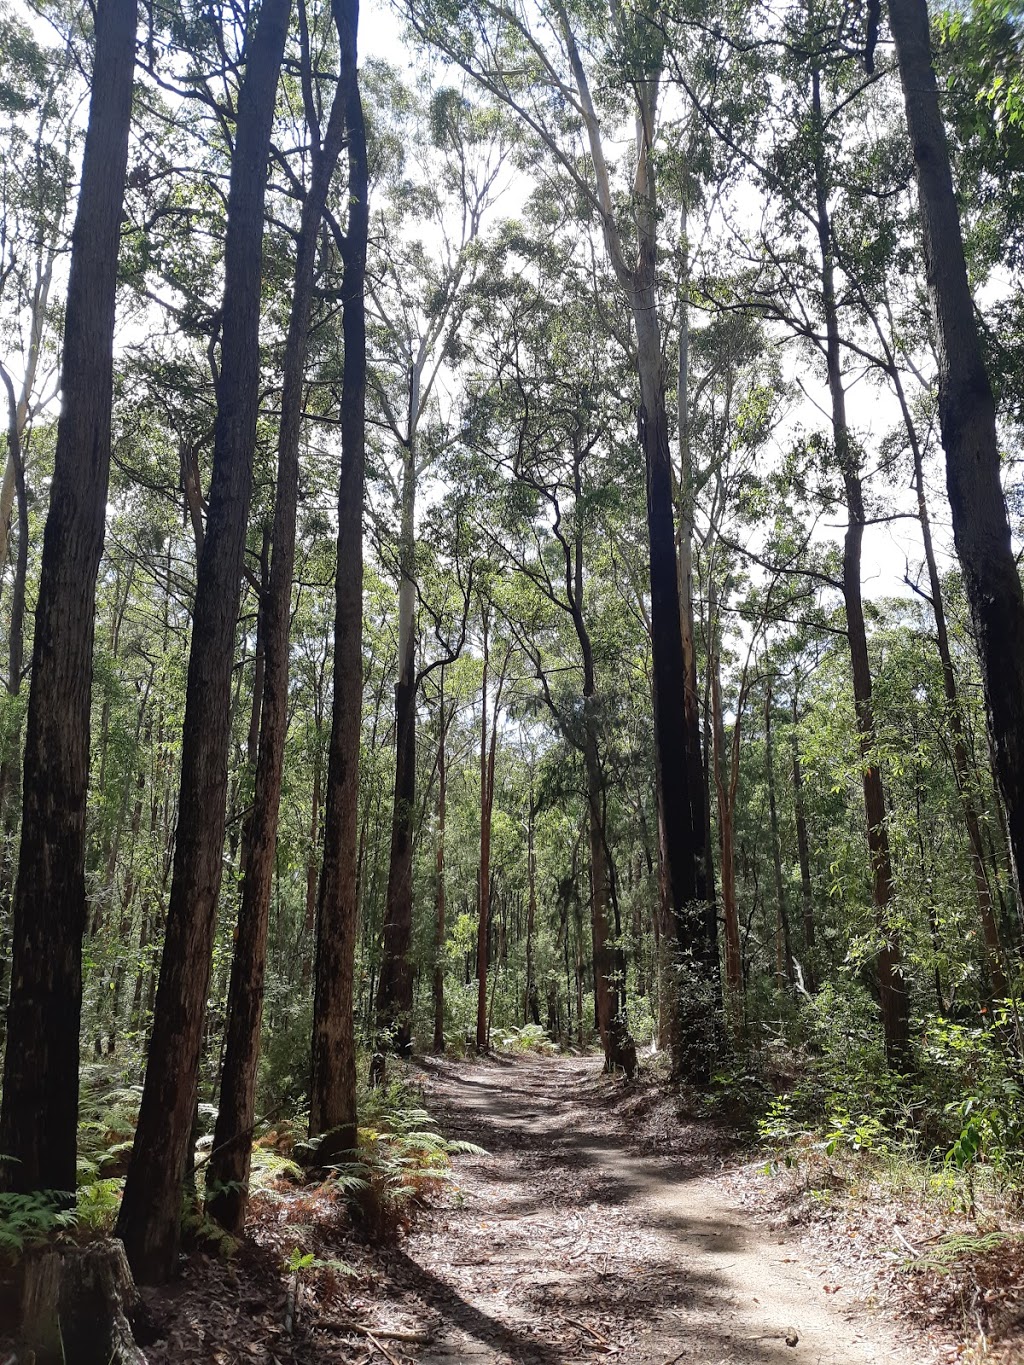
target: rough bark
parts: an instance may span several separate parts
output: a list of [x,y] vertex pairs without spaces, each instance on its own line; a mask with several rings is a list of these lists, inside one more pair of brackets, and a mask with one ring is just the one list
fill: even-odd
[[[798,746],[797,731],[799,720],[799,706],[798,693],[794,690],[792,701],[792,713],[793,727],[791,745],[794,810],[801,884],[802,923],[805,951],[811,956],[815,947],[815,926],[813,896],[810,862],[810,851],[804,795],[804,786]],[[805,969],[805,982],[808,989],[813,991],[815,987],[814,965],[809,956]]]
[[961,229],[930,47],[929,15],[926,0],[889,0],[889,14],[905,100],[907,122],[916,170],[926,272],[938,354],[939,416],[954,534],[979,651],[996,775],[1006,809],[1009,840],[1018,885],[1024,861],[1024,600],[1001,483],[993,396],[982,353],[966,267]]
[[772,721],[773,694],[770,684],[765,690],[765,764],[769,803],[769,817],[776,898],[776,940],[777,974],[780,987],[792,988],[794,981],[794,972],[789,913],[783,876],[780,834],[774,768],[773,726]]
[[961,799],[968,836],[968,852],[986,954],[986,963],[992,995],[998,998],[1006,997],[1008,989],[1003,952],[986,868],[977,795],[978,787],[977,775],[968,754],[960,701],[949,639],[941,581],[935,554],[924,483],[922,453],[911,416],[903,396],[898,373],[896,381],[913,457],[915,485],[932,609],[936,630],[936,642],[941,664],[954,771]]
[[493,776],[493,764],[488,764],[488,714],[489,622],[485,612],[483,624],[483,671],[481,689],[480,792],[480,854],[478,888],[477,977],[478,994],[476,1029],[476,1047],[478,1052],[485,1052],[488,1046],[487,1023],[487,977],[489,960],[488,939],[490,908],[490,849],[492,798],[490,780]]
[[872,695],[872,679],[862,596],[861,567],[865,515],[859,465],[848,427],[842,369],[831,228],[827,198],[819,72],[812,72],[812,111],[815,123],[814,179],[817,229],[821,262],[822,301],[826,327],[826,363],[831,404],[835,457],[844,482],[849,522],[844,540],[842,580],[862,774],[867,839],[871,866],[873,903],[879,942],[877,968],[882,1022],[887,1060],[896,1069],[903,1069],[909,1061],[909,1003],[898,929],[893,920],[895,889],[888,837],[886,807],[881,772],[875,759],[876,742]]
[[444,953],[446,926],[445,844],[447,809],[447,738],[449,724],[454,715],[454,708],[446,713],[444,697],[444,669],[442,668],[438,703],[439,733],[437,762],[438,784],[437,813],[437,842],[435,858],[435,935],[432,989],[434,1018],[432,1047],[435,1054],[443,1054],[445,1050],[444,1021]]
[[[596,199],[609,256],[633,317],[640,393],[638,436],[645,463],[651,604],[656,777],[667,888],[676,941],[673,981],[673,1075],[699,1084],[709,1080],[720,1045],[721,994],[716,916],[707,896],[704,823],[693,816],[701,774],[691,771],[693,757],[687,731],[686,672],[682,635],[679,575],[676,554],[673,489],[657,291],[657,201],[655,168],[652,158],[661,62],[653,59],[644,80],[636,82],[637,158],[631,199],[637,250],[635,265],[628,262],[617,221],[601,131],[580,54],[564,5],[555,6],[579,98],[594,170]],[[649,36],[656,49],[658,38],[652,27]]]
[[166,932],[143,1097],[117,1229],[139,1282],[160,1282],[174,1271],[178,1249],[182,1183],[194,1108],[224,849],[232,669],[255,450],[259,373],[259,342],[264,204],[272,123],[291,0],[266,0],[259,12],[240,92],[227,210],[220,371],[208,518],[198,573],[186,691],[177,831]]
[[307,109],[313,148],[311,179],[303,205],[298,238],[290,321],[284,358],[276,491],[269,583],[261,605],[264,681],[252,815],[248,824],[243,885],[229,991],[220,1101],[206,1188],[216,1192],[207,1202],[208,1211],[226,1229],[239,1235],[244,1227],[251,1153],[269,924],[288,713],[289,650],[304,374],[320,227],[345,128],[345,99],[340,85],[336,90],[322,147],[311,100]]
[[69,1251],[46,1250],[25,1260],[21,1303],[22,1341],[40,1365],[146,1365],[146,1357],[135,1341],[130,1319],[143,1313],[141,1302],[121,1242],[106,1238]]
[[385,902],[382,960],[375,1005],[377,1038],[374,1068],[377,1075],[384,1052],[391,1050],[408,1057],[412,1046],[413,973],[410,958],[413,904],[412,875],[416,789],[416,700],[418,685],[415,663],[415,531],[416,451],[414,424],[419,405],[418,374],[414,366],[410,375],[409,434],[404,457],[400,551],[398,674],[395,690],[396,754],[388,880]]
[[134,65],[137,0],[102,0],[96,15],[96,54],[67,297],[62,368],[62,398],[38,593],[24,767],[21,853],[14,902],[11,989],[0,1123],[0,1180],[9,1189],[75,1192],[79,1037],[82,989],[81,948],[86,919],[85,864],[85,811],[88,777],[96,577],[103,544],[110,455],[115,292]]
[[343,316],[344,364],[340,414],[342,453],[338,505],[338,546],[334,635],[334,692],[324,820],[324,850],[319,889],[315,969],[310,1137],[319,1137],[318,1160],[328,1160],[356,1146],[356,1069],[353,1000],[356,931],[358,912],[358,794],[362,696],[362,522],[365,468],[366,329],[364,292],[368,227],[368,177],[365,128],[357,75],[358,0],[336,0],[341,46],[341,80],[345,88],[349,184],[349,216],[344,242]]

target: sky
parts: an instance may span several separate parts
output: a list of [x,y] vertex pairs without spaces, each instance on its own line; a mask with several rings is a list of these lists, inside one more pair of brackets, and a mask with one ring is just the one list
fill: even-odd
[[[864,543],[864,592],[871,599],[910,593],[903,580],[908,565],[915,574],[923,555],[919,531],[915,521],[902,520],[886,525],[873,525],[866,528]],[[386,0],[362,0],[360,20],[360,60],[384,59],[404,71],[414,66],[412,55],[405,45],[402,24]],[[863,378],[851,382],[848,393],[848,410],[851,427],[864,436],[879,435],[897,422],[899,415],[895,402]],[[828,394],[823,382],[794,346],[790,348],[785,363],[789,379],[798,374],[808,395],[789,415],[787,426],[821,427],[823,420],[820,410],[828,407]],[[929,471],[929,497],[935,538],[944,568],[952,563],[949,518],[942,485],[942,472],[933,461]],[[914,503],[908,472],[902,486],[890,495],[897,511],[913,511]],[[26,0],[16,0],[15,6],[37,30],[42,24]],[[502,211],[509,212],[526,197],[527,186],[517,195],[515,185],[506,196]],[[843,526],[833,523],[821,526],[821,538],[840,539]],[[49,26],[40,36],[53,41]]]
[[[866,527],[863,550],[864,596],[874,599],[911,595],[904,579],[909,564],[911,576],[917,575],[924,557],[918,522],[906,519]],[[386,0],[363,0],[360,16],[360,48],[362,57],[381,58],[404,70],[413,65],[404,43],[403,26]],[[848,416],[852,430],[867,438],[868,445],[900,422],[897,401],[864,378],[852,377],[848,389]],[[805,354],[790,346],[785,364],[788,379],[798,374],[808,395],[791,411],[786,430],[800,426],[814,428],[823,425],[822,409],[828,409],[829,397],[823,378],[814,374]],[[934,538],[942,570],[952,565],[952,539],[941,471],[932,460],[927,475]],[[917,505],[908,474],[901,487],[886,494],[891,509],[912,514]],[[836,516],[824,520],[819,535],[822,540],[837,540],[844,528],[836,524]],[[514,188],[503,209],[508,212],[508,201],[517,199]]]

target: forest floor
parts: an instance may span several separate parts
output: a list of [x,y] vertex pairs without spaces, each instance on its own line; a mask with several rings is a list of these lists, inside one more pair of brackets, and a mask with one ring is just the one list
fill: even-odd
[[257,1360],[273,1365],[458,1365],[549,1365],[607,1357],[634,1365],[754,1365],[917,1365],[965,1358],[948,1321],[932,1325],[922,1304],[901,1305],[884,1276],[900,1249],[880,1258],[878,1240],[893,1223],[888,1208],[861,1218],[863,1238],[843,1218],[805,1227],[769,1205],[790,1202],[722,1127],[676,1114],[678,1104],[653,1082],[631,1084],[602,1077],[599,1058],[532,1057],[465,1062],[421,1058],[407,1069],[443,1133],[479,1144],[487,1154],[455,1156],[451,1182],[392,1246],[372,1248],[352,1236],[337,1202],[321,1191],[296,1192],[256,1207],[256,1236],[227,1267],[215,1257],[193,1256],[177,1285],[149,1299],[166,1335],[146,1352],[153,1365],[229,1364]]

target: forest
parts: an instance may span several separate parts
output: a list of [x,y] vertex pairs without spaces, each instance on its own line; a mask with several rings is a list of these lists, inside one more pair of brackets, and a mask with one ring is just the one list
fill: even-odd
[[[381,1246],[452,1178],[503,1145],[518,1102],[527,1134],[573,1103],[668,1103],[676,1129],[710,1134],[726,1122],[787,1170],[810,1150],[899,1159],[963,1203],[981,1253],[997,1249],[979,1208],[1024,1206],[1024,596],[1021,578],[1024,399],[1024,13],[1018,0],[384,0],[360,14],[359,0],[6,0],[0,11],[0,399],[7,431],[0,499],[0,1043],[0,1321],[42,1361],[145,1361],[137,1311],[206,1256],[216,1277],[287,1195]],[[415,1357],[416,1330],[306,1346],[300,1301],[346,1294],[342,1270],[300,1241],[284,1248],[286,1345],[193,1356],[150,1325],[155,1360],[347,1360]],[[577,1354],[505,1339],[503,1358],[551,1363]],[[719,1345],[707,1360],[783,1360]],[[614,1314],[581,1341],[610,1349]],[[484,1087],[490,1130],[466,1098]]]

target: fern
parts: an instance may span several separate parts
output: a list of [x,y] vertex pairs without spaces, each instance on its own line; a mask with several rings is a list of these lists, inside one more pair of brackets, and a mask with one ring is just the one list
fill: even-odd
[[1008,1239],[1009,1234],[998,1230],[985,1234],[956,1233],[943,1238],[936,1247],[909,1263],[909,1269],[916,1271],[933,1271],[943,1274],[948,1273],[959,1263],[995,1250]]
[[58,1191],[39,1191],[26,1193],[0,1193],[0,1250],[14,1259],[27,1250],[44,1244],[53,1238],[75,1227],[78,1221],[78,1211],[66,1207],[67,1195]]

